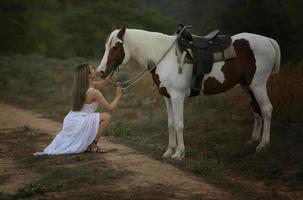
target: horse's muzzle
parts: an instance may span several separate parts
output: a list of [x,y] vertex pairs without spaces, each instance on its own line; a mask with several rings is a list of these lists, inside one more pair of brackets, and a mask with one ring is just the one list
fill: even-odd
[[104,71],[100,71],[99,73],[101,78],[103,79],[106,78],[106,73]]

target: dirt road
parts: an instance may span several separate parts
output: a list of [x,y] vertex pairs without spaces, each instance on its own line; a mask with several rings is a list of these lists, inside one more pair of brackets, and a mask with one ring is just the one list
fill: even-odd
[[[173,166],[164,162],[154,160],[144,155],[140,154],[134,150],[124,145],[116,144],[105,139],[98,144],[104,149],[117,149],[117,151],[110,153],[100,154],[108,164],[117,168],[124,169],[130,172],[127,177],[111,186],[117,189],[127,191],[139,187],[147,188],[151,185],[164,185],[163,190],[170,190],[168,191],[163,191],[174,195],[173,199],[192,199],[192,197],[200,199],[236,199],[229,193],[221,190],[212,185],[206,183],[200,178],[188,173],[184,172]],[[0,130],[4,131],[18,128],[19,127],[27,126],[34,130],[49,134],[53,136],[60,130],[61,124],[45,118],[38,114],[25,110],[0,102]],[[0,177],[9,174],[15,174],[9,180],[0,185],[0,192],[12,193],[24,183],[29,181],[35,178],[36,174],[25,170],[19,167],[15,164],[13,159],[8,158],[2,156],[0,159]]]

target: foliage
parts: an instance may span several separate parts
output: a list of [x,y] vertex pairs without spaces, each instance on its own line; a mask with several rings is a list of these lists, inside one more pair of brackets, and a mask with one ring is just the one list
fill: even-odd
[[124,24],[129,27],[162,32],[172,34],[177,23],[189,24],[194,26],[193,32],[200,34],[205,34],[213,29],[219,29],[224,33],[235,34],[241,32],[251,32],[274,38],[281,45],[283,62],[300,62],[303,49],[302,43],[303,25],[302,1],[298,0],[264,0],[191,0],[187,1],[175,0],[166,0],[144,1],[136,0],[126,1],[120,0],[116,1],[104,0],[73,1],[67,0],[46,0],[42,1],[36,0],[29,1],[11,0],[0,0],[0,24],[2,28],[0,35],[1,46],[0,53],[6,55],[19,53],[20,54],[39,53],[47,56],[65,58],[78,56],[82,57],[99,58],[103,51],[105,38],[110,31],[112,24]]
[[[298,26],[302,21],[302,13],[300,18],[294,18],[291,9],[296,10],[300,8],[291,7],[290,3],[295,1],[289,0],[290,1],[278,0],[232,0],[223,11],[218,11],[216,16],[217,20],[217,26],[227,32],[234,34],[241,32],[250,32],[267,36],[273,38],[278,41],[282,51],[282,59],[292,60],[301,59],[299,51],[303,51],[302,47],[298,47],[297,43],[302,40],[295,32],[299,32],[303,33],[303,26]],[[294,51],[295,48],[298,51]]]
[[0,50],[0,54],[5,55],[18,53],[23,54],[38,53],[52,57],[64,58],[77,56],[95,58],[99,58],[103,51],[105,38],[111,29],[112,23],[123,24],[131,28],[133,27],[169,33],[173,31],[173,21],[154,10],[144,8],[135,0],[127,1],[117,0],[119,1],[101,0],[80,1],[58,0],[46,0],[42,1],[36,0],[29,1],[11,0],[0,0],[0,26],[3,27],[0,33],[0,39],[2,46]]
[[303,40],[302,36],[303,32],[303,14],[301,10],[303,6],[303,1],[299,0],[215,0],[190,0],[186,1],[176,0],[160,0],[148,1],[146,0],[145,2],[159,9],[164,13],[167,13],[179,23],[189,24],[194,26],[193,32],[197,34],[206,34],[213,29],[220,29],[222,33],[229,34],[236,34],[240,32],[250,32],[267,36],[275,39],[280,44],[283,58],[282,62],[286,63],[291,62],[299,63],[302,59],[303,45],[302,47]]

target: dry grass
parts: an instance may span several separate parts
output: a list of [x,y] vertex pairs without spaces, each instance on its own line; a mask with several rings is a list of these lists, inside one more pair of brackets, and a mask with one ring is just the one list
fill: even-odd
[[[274,109],[273,114],[273,120],[281,122],[287,125],[294,123],[298,123],[303,122],[303,66],[301,65],[293,66],[285,65],[281,66],[281,70],[279,74],[271,76],[268,82],[268,94]],[[232,90],[227,92],[223,95],[227,108],[228,108],[235,113],[241,113],[250,111],[249,103],[250,99],[240,87],[236,87]]]
[[[303,173],[302,144],[303,118],[303,79],[301,78],[303,74],[302,65],[296,66],[281,66],[280,74],[271,77],[268,86],[269,95],[274,108],[273,117],[271,146],[260,156],[254,156],[254,150],[248,149],[244,145],[251,135],[253,124],[253,116],[250,110],[248,96],[238,87],[226,93],[213,96],[200,96],[186,101],[184,134],[186,149],[186,159],[182,164],[184,169],[191,170],[206,177],[218,178],[235,174],[246,179],[259,179],[274,187],[288,184],[290,189],[296,189],[302,182]],[[51,60],[26,57],[5,58],[0,62],[0,74],[3,81],[0,85],[4,90],[0,90],[0,97],[19,106],[34,110],[60,121],[69,110],[69,91],[62,88],[70,85],[71,80],[67,72],[73,68],[72,62]],[[159,159],[166,148],[168,136],[166,110],[163,98],[158,94],[149,74],[142,80],[125,92],[118,107],[113,114],[113,122],[109,128],[108,133],[116,137],[119,141],[132,146],[140,151]],[[118,79],[130,78],[141,72],[144,68],[121,69]],[[36,67],[32,70],[40,74],[33,76],[28,74],[33,65],[27,63],[35,63]],[[113,94],[112,87],[104,93],[109,100]],[[13,80],[15,70],[20,74],[20,79]],[[47,77],[50,72],[53,79],[41,80],[41,77]],[[13,63],[14,65],[12,69],[1,68]],[[238,194],[242,191],[237,191],[238,185],[232,190]],[[41,86],[47,88],[46,90],[38,90]],[[223,184],[224,189],[230,187]],[[248,192],[242,192],[245,197]],[[12,61],[20,59],[17,63]]]
[[281,66],[281,70],[279,75],[272,77],[269,83],[269,95],[271,99],[272,103],[274,107],[274,111],[275,119],[288,123],[297,122],[303,122],[303,114],[302,116],[303,110],[303,65],[299,65],[297,66]]
[[[239,189],[239,183],[234,187],[228,185],[223,177],[236,175],[251,180],[260,180],[266,182],[270,187],[277,188],[284,184],[291,190],[298,187],[302,180],[301,175],[302,161],[301,157],[302,125],[293,123],[302,122],[302,92],[301,79],[302,71],[295,71],[299,66],[289,70],[289,66],[282,66],[280,74],[271,77],[268,86],[269,95],[274,107],[272,130],[272,139],[271,146],[260,155],[254,155],[255,148],[245,146],[246,141],[250,138],[253,126],[253,115],[250,109],[248,96],[239,86],[223,94],[211,96],[200,96],[186,101],[185,116],[185,127],[184,134],[186,149],[186,158],[181,167],[184,167],[218,184],[244,196],[252,193],[243,189]],[[129,91],[123,99],[123,105],[116,113],[120,123],[111,125],[110,134],[116,136],[119,141],[127,144],[158,159],[165,150],[167,143],[167,123],[165,105],[162,98],[158,94],[150,78],[146,78]],[[137,114],[132,117],[131,124],[128,115],[129,110]],[[150,99],[155,99],[154,103],[148,103]],[[285,199],[283,197],[272,199]],[[265,198],[276,193],[274,192]],[[254,199],[254,196],[247,199]]]

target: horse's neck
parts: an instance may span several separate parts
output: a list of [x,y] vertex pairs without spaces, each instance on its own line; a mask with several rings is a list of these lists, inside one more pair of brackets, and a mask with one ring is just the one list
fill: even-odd
[[160,33],[144,31],[143,30],[131,29],[127,29],[124,39],[125,44],[128,45],[129,52],[131,57],[141,64],[145,66],[146,66],[151,62],[157,63],[170,47],[172,45],[176,38],[176,36],[171,36]]

